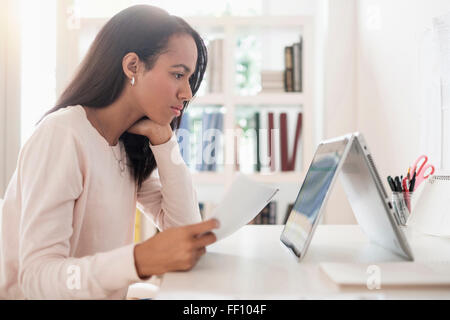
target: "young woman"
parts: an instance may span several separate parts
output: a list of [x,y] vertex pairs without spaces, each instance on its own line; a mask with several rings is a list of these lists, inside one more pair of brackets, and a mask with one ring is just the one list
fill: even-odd
[[[13,299],[32,298],[70,299],[75,298],[125,298],[129,284],[170,271],[191,269],[205,251],[205,247],[216,240],[212,230],[219,226],[216,220],[201,221],[196,195],[189,171],[182,159],[173,130],[178,127],[182,114],[201,83],[207,63],[206,49],[199,35],[183,20],[153,6],[141,5],[128,8],[114,16],[100,31],[75,76],[61,96],[55,107],[46,114],[20,152],[16,170],[7,189],[3,208],[0,253],[0,297]],[[162,232],[139,244],[133,244],[136,205],[151,218]]]

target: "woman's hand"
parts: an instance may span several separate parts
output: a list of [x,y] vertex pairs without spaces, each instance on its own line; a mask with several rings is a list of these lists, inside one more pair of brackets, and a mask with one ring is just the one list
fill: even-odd
[[211,219],[200,223],[181,227],[171,228],[159,233],[145,241],[135,246],[134,253],[136,268],[139,277],[144,278],[154,275],[160,275],[170,271],[182,271],[189,270],[196,264],[198,260],[206,251],[205,247],[215,242],[217,237],[210,231],[219,226],[217,219]]
[[148,137],[152,145],[157,145],[162,144],[168,141],[171,137],[173,133],[172,129],[169,124],[167,125],[160,125],[153,121],[148,118],[143,118],[138,121],[126,131],[135,134],[142,135]]

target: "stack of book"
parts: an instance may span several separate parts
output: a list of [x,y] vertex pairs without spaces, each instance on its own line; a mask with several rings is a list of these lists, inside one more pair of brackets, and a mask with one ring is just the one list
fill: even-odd
[[[245,173],[266,172],[278,172],[295,171],[297,166],[301,162],[299,154],[301,140],[303,114],[295,108],[284,111],[276,111],[272,109],[261,109],[256,112],[246,111],[244,115],[239,115],[234,134],[233,144],[227,147],[234,148],[235,162],[235,170]],[[224,114],[219,111],[205,112],[194,117],[184,113],[181,123],[180,130],[176,131],[181,154],[185,162],[192,170],[203,171],[221,171],[224,166],[224,143],[229,140],[224,134]]]
[[289,115],[295,119],[295,130],[288,128],[288,112],[258,111],[252,114],[247,115],[245,121],[246,127],[241,129],[242,134],[238,136],[235,143],[235,158],[236,170],[244,173],[263,172],[295,171],[298,160],[298,153],[302,129],[302,113],[293,111]]
[[[211,113],[203,113],[202,120],[202,135],[201,133],[202,141],[197,145],[196,164],[196,169],[199,171],[216,171],[218,164],[223,164],[223,127],[224,115],[220,112],[215,112]],[[194,136],[197,132],[193,132]]]
[[279,71],[263,70],[261,73],[261,88],[262,86],[261,92],[266,93],[279,92],[283,92],[284,88],[283,71]]
[[179,129],[176,133],[181,154],[185,163],[193,170],[204,171],[218,171],[218,167],[223,167],[223,143],[224,137],[223,135],[224,117],[223,113],[217,111],[215,112],[203,112],[200,116],[192,117],[188,113],[184,113],[182,117]]
[[285,63],[284,78],[284,87],[286,92],[303,92],[302,83],[302,60],[303,50],[302,39],[300,36],[300,41],[295,43],[290,46],[286,46],[284,50]]
[[206,77],[208,85],[208,93],[219,93],[223,91],[222,79],[223,71],[223,39],[214,39],[209,42],[208,47],[208,56],[207,75]]

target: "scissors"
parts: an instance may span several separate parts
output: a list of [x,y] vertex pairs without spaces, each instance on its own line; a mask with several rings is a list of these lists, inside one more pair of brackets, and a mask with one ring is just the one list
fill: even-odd
[[[414,164],[412,168],[412,173],[416,172],[415,177],[414,191],[415,191],[419,185],[431,175],[435,172],[435,168],[434,166],[430,164],[426,164],[428,161],[428,157],[425,155],[420,155],[422,156],[418,157]],[[420,165],[419,169],[416,171],[417,168],[422,159],[423,161]]]

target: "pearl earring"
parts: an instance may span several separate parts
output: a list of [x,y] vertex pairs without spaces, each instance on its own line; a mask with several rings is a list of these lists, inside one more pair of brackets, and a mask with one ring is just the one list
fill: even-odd
[[131,86],[134,86],[135,82],[135,78],[133,77],[132,76],[131,82]]

